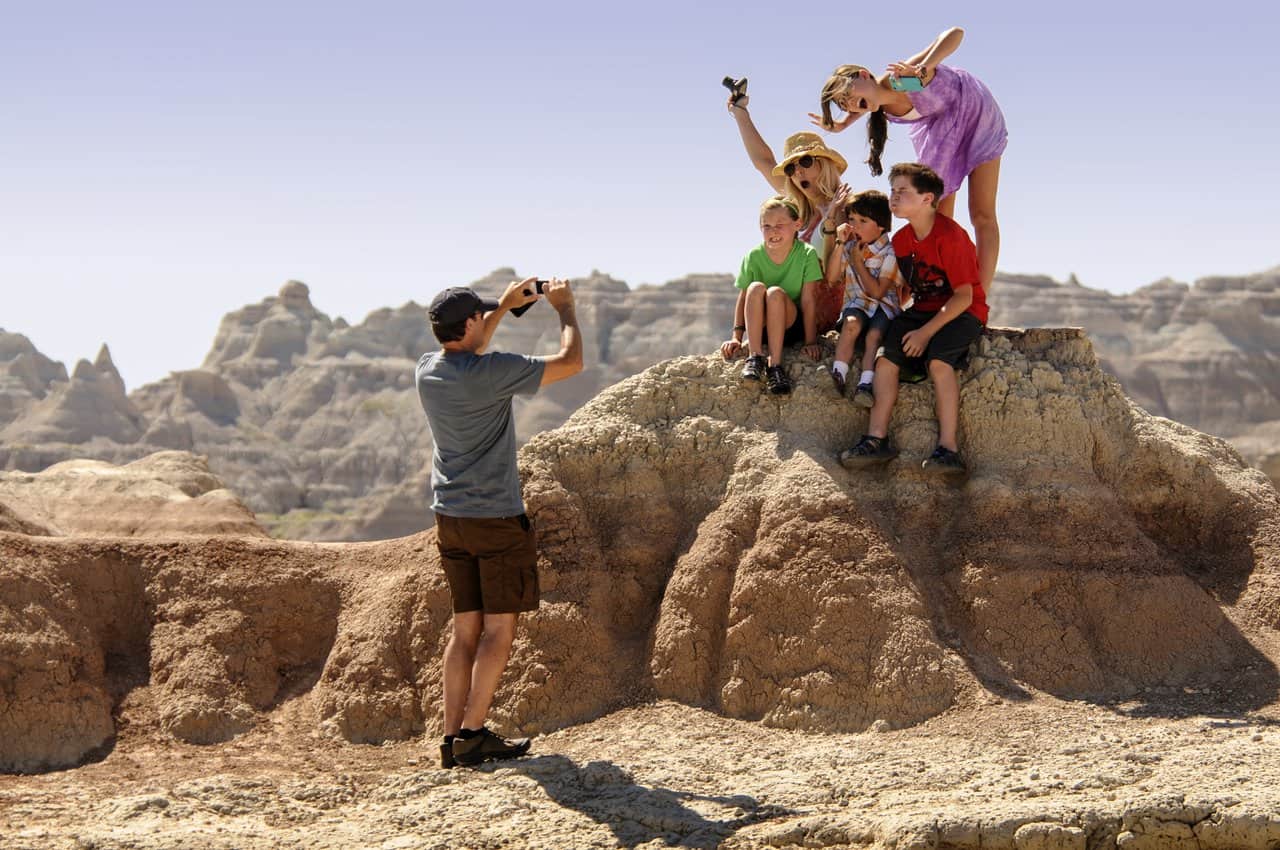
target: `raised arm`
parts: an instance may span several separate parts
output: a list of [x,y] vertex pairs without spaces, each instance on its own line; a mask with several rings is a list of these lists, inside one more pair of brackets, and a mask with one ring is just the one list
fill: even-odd
[[786,194],[786,177],[775,177],[772,173],[777,164],[777,159],[755,126],[747,109],[749,96],[743,95],[735,105],[731,96],[728,102],[728,109],[736,123],[746,151],[754,167],[761,173],[772,188],[780,194]]
[[485,314],[483,318],[483,338],[475,353],[479,354],[484,352],[487,348],[492,336],[506,313],[513,309],[537,300],[536,287],[536,276],[510,283],[500,299],[498,308]]
[[583,370],[583,346],[581,334],[577,324],[573,298],[568,281],[560,279],[552,279],[544,287],[544,294],[548,302],[559,314],[561,325],[561,347],[558,354],[542,358],[545,365],[540,386],[545,386],[572,376]]
[[941,33],[927,48],[898,64],[918,68],[922,66],[928,69],[928,74],[921,74],[922,77],[931,75],[936,66],[955,51],[963,40],[964,30],[958,27],[953,27]]
[[830,286],[843,281],[847,266],[844,249],[845,244],[854,238],[852,232],[853,226],[847,222],[838,226],[835,238],[825,264],[825,279]]

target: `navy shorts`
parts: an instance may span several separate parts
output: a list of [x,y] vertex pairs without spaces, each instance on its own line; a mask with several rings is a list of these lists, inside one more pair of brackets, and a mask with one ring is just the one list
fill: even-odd
[[946,324],[930,340],[923,357],[909,357],[902,351],[902,338],[906,333],[921,328],[937,314],[911,308],[899,315],[890,323],[883,345],[883,356],[898,367],[926,371],[928,362],[932,360],[941,360],[959,371],[967,367],[970,347],[981,333],[983,325],[972,313],[966,312]]
[[891,321],[883,308],[879,307],[875,309],[874,315],[869,318],[863,309],[855,307],[846,307],[842,311],[836,325],[843,330],[843,325],[846,319],[856,316],[862,327],[860,334],[870,330],[879,330],[882,334],[886,331]]

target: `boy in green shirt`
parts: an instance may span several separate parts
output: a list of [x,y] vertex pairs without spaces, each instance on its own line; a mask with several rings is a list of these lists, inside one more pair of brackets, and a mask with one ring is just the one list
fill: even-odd
[[726,360],[731,359],[741,350],[745,332],[749,356],[741,374],[747,379],[759,380],[764,371],[770,393],[783,394],[791,392],[791,384],[781,365],[782,346],[803,339],[807,348],[816,345],[815,317],[800,310],[800,303],[805,287],[817,284],[823,279],[819,259],[813,247],[797,238],[801,223],[796,205],[781,196],[774,196],[761,205],[760,222],[763,242],[744,257],[736,283],[739,293],[735,307],[733,337],[722,344],[721,351]]

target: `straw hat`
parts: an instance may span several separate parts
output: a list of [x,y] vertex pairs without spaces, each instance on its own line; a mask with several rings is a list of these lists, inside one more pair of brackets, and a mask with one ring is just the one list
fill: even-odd
[[839,173],[843,173],[847,168],[847,161],[839,153],[828,147],[818,134],[810,132],[799,132],[788,137],[784,144],[784,155],[782,159],[775,167],[772,172],[774,176],[785,176],[785,167],[790,163],[806,155],[827,158],[835,164]]

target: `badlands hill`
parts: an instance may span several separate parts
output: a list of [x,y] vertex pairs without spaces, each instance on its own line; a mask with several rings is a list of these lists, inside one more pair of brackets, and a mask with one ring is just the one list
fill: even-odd
[[[412,366],[421,353],[434,347],[423,306],[415,303],[376,311],[354,326],[316,309],[306,285],[290,281],[276,295],[225,316],[204,363],[128,393],[105,344],[94,362],[80,361],[72,372],[43,356],[20,334],[0,332],[0,468],[33,472],[79,457],[123,465],[160,450],[186,450],[207,456],[210,470],[238,494],[276,537],[328,540],[380,539],[410,534],[428,525],[430,436],[412,388]],[[994,288],[992,325],[1084,327],[1096,343],[1103,368],[1120,379],[1127,393],[1147,410],[1230,440],[1250,462],[1277,476],[1280,470],[1280,270],[1242,278],[1209,278],[1194,284],[1158,283],[1123,297],[1041,277],[1001,275]],[[586,343],[586,372],[520,405],[517,422],[522,439],[558,425],[600,390],[669,357],[715,351],[731,315],[734,291],[727,275],[703,275],[634,290],[603,274],[575,282]],[[554,351],[558,332],[552,311],[540,306],[519,319],[506,319],[493,342],[496,348],[537,353]],[[474,284],[483,291],[498,292],[516,273],[505,268]]]
[[666,360],[607,390],[520,450],[525,496],[539,536],[545,603],[525,621],[494,714],[501,730],[542,734],[537,757],[482,774],[432,769],[433,744],[413,737],[438,731],[440,661],[450,610],[431,531],[380,543],[312,544],[229,536],[164,540],[0,534],[0,770],[21,774],[90,763],[56,780],[0,776],[0,830],[17,847],[89,846],[706,847],[1263,847],[1280,838],[1275,795],[1280,646],[1280,494],[1228,444],[1135,407],[1078,330],[993,331],[980,340],[962,398],[961,424],[972,475],[956,485],[928,477],[915,462],[933,447],[932,394],[927,385],[905,386],[893,426],[904,455],[879,473],[850,474],[834,458],[865,426],[866,413],[833,396],[824,377],[796,362],[797,392],[779,400],[744,382],[714,354]]

